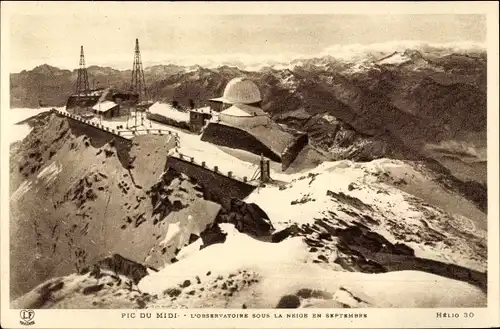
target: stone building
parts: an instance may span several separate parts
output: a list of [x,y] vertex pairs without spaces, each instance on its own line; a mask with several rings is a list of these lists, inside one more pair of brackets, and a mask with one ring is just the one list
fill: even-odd
[[202,140],[215,144],[247,151],[258,155],[262,155],[273,161],[281,163],[284,171],[308,142],[308,138],[306,134],[290,130],[274,122],[266,112],[261,109],[261,93],[256,84],[247,78],[235,78],[228,83],[222,97],[211,99],[212,102],[222,102],[221,112],[211,120],[203,131]]

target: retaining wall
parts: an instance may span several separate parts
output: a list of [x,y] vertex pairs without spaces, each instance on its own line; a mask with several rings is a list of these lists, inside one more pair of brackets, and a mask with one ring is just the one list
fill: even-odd
[[286,148],[283,152],[281,156],[282,160],[282,170],[284,171],[291,165],[298,155],[302,150],[309,142],[308,135],[304,134],[295,140],[293,144]]
[[91,145],[96,148],[100,148],[106,144],[111,142],[117,151],[117,155],[119,160],[124,167],[124,168],[128,168],[130,164],[130,159],[129,152],[132,145],[132,141],[117,134],[116,131],[108,128],[106,129],[100,128],[87,120],[84,120],[75,115],[68,114],[57,110],[52,110],[52,112],[69,119],[68,124],[74,135],[78,137],[79,136],[84,135],[89,137]]
[[217,172],[213,167],[209,167],[198,162],[191,158],[183,156],[183,160],[180,156],[168,155],[164,170],[171,168],[192,178],[203,187],[207,199],[220,204],[228,210],[231,206],[231,199],[235,198],[242,200],[248,196],[257,186],[245,182],[240,178],[235,177],[228,173]]

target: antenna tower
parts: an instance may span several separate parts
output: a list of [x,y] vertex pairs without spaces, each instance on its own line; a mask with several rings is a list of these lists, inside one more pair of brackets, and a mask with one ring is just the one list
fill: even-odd
[[88,94],[89,90],[90,90],[87,70],[85,66],[85,62],[83,46],[81,46],[81,49],[79,65],[77,83],[76,90],[76,94],[79,95],[84,95]]
[[136,39],[135,48],[134,59],[132,73],[131,83],[130,87],[130,91],[138,94],[139,102],[147,100],[148,98],[147,92],[144,75],[140,52],[138,39]]

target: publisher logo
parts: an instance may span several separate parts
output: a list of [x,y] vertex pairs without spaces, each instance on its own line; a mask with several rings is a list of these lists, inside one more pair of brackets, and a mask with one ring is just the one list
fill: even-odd
[[35,315],[35,312],[32,310],[22,310],[20,311],[20,315],[21,321],[19,322],[23,325],[33,325],[34,323],[34,321],[32,321]]

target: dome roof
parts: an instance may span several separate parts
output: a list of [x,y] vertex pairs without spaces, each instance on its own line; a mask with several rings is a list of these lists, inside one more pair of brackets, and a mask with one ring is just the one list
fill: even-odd
[[218,101],[229,104],[250,104],[262,101],[260,92],[256,84],[249,79],[239,77],[241,78],[235,78],[229,81],[225,88],[223,96],[219,98],[211,99],[214,101]]

